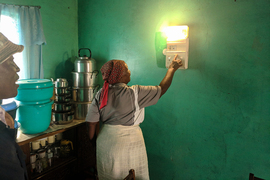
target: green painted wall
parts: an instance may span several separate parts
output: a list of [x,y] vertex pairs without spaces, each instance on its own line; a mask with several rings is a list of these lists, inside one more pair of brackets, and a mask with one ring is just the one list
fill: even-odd
[[[148,153],[150,174],[151,179],[183,179],[192,180],[217,179],[224,180],[231,179],[240,180],[248,178],[248,173],[252,172],[265,179],[270,179],[270,112],[269,108],[270,96],[270,58],[270,1],[266,0],[204,0],[172,0],[168,1],[154,0],[103,0],[99,1],[87,0],[45,0],[0,0],[0,3],[23,5],[37,5],[42,7],[41,12],[47,44],[43,48],[43,54],[45,78],[65,77],[70,79],[71,72],[78,48],[86,47],[90,48],[99,68],[107,61],[114,58],[126,60],[132,74],[130,84],[158,85],[166,72],[165,65],[165,58],[161,52],[164,47],[164,40],[160,35],[160,28],[164,25],[185,24],[190,27],[190,38],[189,69],[176,72],[172,86],[156,105],[146,108],[146,118],[142,125]],[[100,84],[102,85],[101,75],[99,76]]]
[[64,77],[69,79],[72,78],[70,73],[74,67],[73,63],[76,58],[78,49],[78,4],[77,0],[64,0],[66,1],[58,0],[0,0],[0,3],[3,3],[19,5],[24,5],[41,6],[40,10],[42,18],[44,32],[47,44],[43,46],[44,77],[47,78],[54,78]]
[[265,179],[270,179],[270,63],[269,59],[270,55],[270,1],[266,0],[144,0],[99,0],[78,0],[79,30],[79,48],[86,47],[90,48],[99,68],[107,61],[115,58],[125,60],[131,71],[131,80],[130,84],[155,85],[159,84],[166,72],[164,65],[165,58],[161,53],[164,43],[160,35],[160,26],[165,25],[183,24],[190,26],[190,38],[189,69],[176,72],[172,86],[156,105],[146,108],[146,117],[142,126],[148,154],[150,174],[151,179],[222,180],[239,180],[248,179],[248,174],[252,172]]

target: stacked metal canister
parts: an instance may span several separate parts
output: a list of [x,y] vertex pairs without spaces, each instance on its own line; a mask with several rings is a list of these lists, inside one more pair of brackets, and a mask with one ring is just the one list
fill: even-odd
[[[72,94],[74,107],[75,115],[75,119],[81,120],[85,119],[86,116],[90,105],[99,86],[96,82],[99,71],[97,70],[96,69],[96,65],[95,60],[91,58],[91,50],[87,48],[80,48],[78,52],[78,57],[75,62],[75,70],[76,71],[72,72],[73,80]],[[88,50],[90,54],[89,58],[86,55],[82,57],[80,55],[80,51],[84,49]]]
[[74,112],[72,109],[71,100],[71,96],[70,89],[68,86],[68,82],[66,79],[62,78],[59,78],[54,82],[55,86],[55,91],[53,108],[52,115],[52,120],[57,124],[66,124],[72,122],[74,118]]

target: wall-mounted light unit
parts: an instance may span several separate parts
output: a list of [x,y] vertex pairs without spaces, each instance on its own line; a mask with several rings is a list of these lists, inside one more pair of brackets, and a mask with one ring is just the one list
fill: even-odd
[[187,69],[188,67],[188,58],[189,44],[189,40],[188,35],[189,27],[185,25],[181,25],[183,26],[170,26],[163,29],[163,32],[166,34],[167,38],[167,49],[165,49],[163,50],[163,54],[166,55],[166,67],[168,68],[175,55],[178,54],[178,59],[182,60],[182,62],[183,66],[178,69]]

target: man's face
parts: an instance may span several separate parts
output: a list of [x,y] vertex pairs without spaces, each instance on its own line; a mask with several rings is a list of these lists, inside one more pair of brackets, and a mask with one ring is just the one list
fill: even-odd
[[15,83],[19,78],[18,74],[16,73],[20,71],[19,67],[15,64],[13,56],[10,56],[9,59],[4,62],[5,63],[0,64],[0,99],[5,99],[9,98],[14,97],[17,95],[17,88],[20,86],[16,84]]

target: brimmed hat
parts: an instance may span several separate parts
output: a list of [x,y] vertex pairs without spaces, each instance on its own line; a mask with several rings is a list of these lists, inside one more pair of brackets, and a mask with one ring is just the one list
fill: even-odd
[[0,34],[0,64],[1,64],[6,61],[9,57],[18,52],[22,52],[24,48],[24,46],[23,45],[19,45],[15,44],[10,41],[1,33]]

